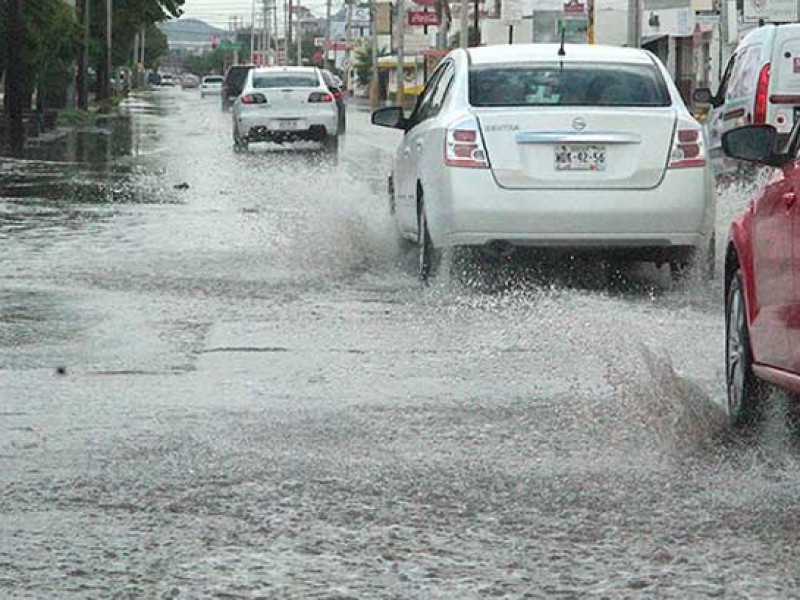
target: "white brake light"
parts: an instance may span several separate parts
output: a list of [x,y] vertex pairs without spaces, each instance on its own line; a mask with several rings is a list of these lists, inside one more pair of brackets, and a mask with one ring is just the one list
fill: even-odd
[[488,158],[477,121],[474,117],[468,117],[451,125],[446,131],[444,157],[446,165],[454,167],[479,168],[489,168]]
[[707,157],[706,149],[701,130],[679,123],[673,139],[672,147],[670,155],[670,161],[668,167],[673,169],[680,168],[701,167],[706,165]]

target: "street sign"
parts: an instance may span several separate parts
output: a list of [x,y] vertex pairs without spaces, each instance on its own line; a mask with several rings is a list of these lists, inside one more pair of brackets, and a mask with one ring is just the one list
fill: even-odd
[[563,12],[568,15],[578,15],[586,13],[586,5],[578,0],[568,0],[563,6]]
[[408,24],[411,26],[420,26],[439,25],[439,20],[436,12],[416,11],[408,11]]
[[344,58],[341,63],[344,70],[347,70],[351,68],[352,64],[351,60],[347,58]]
[[335,41],[327,40],[323,47],[327,50],[342,51],[351,50],[354,48],[354,44],[352,43],[348,45],[347,42],[341,41]]

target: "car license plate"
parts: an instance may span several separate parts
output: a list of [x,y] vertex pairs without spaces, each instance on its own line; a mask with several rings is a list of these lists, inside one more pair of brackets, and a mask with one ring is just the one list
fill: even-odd
[[606,169],[606,150],[605,146],[597,145],[560,145],[555,148],[555,169],[558,171],[601,171]]
[[275,122],[275,129],[282,131],[293,131],[298,129],[299,125],[299,121],[295,119],[282,119]]

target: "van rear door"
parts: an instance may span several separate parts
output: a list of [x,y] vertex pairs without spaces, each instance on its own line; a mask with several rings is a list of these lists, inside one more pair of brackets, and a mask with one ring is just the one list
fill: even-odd
[[800,119],[800,26],[786,25],[777,28],[772,52],[771,73],[769,91],[769,110],[767,121],[775,126],[779,132],[788,134],[791,130],[794,122]]

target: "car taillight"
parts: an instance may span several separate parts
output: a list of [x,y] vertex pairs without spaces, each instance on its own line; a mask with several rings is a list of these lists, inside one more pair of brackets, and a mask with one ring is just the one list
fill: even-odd
[[265,95],[258,93],[252,94],[245,94],[241,96],[241,102],[244,104],[262,104],[267,103],[267,99]]
[[768,92],[771,69],[769,62],[763,66],[759,75],[756,90],[752,122],[754,124],[761,124],[766,123],[768,103]]
[[334,101],[334,97],[332,94],[325,92],[315,92],[310,94],[308,101],[310,103],[329,103]]
[[474,117],[469,117],[451,125],[447,130],[445,138],[444,161],[446,165],[454,167],[479,168],[489,168],[488,158],[477,121]]
[[706,151],[704,141],[700,129],[688,128],[681,129],[679,124],[679,128],[675,133],[671,150],[669,168],[679,168],[698,167],[705,166],[706,162]]

